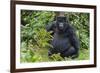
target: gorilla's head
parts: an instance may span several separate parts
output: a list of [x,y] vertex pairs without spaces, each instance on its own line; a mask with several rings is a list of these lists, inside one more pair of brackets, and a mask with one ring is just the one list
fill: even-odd
[[56,23],[57,29],[61,32],[65,30],[68,26],[68,21],[66,17],[64,16],[58,16],[56,19]]

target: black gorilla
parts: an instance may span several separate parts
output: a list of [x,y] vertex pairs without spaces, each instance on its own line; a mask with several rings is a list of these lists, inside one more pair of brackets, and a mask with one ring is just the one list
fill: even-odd
[[53,34],[53,40],[52,38],[51,44],[53,47],[54,48],[50,48],[48,52],[49,57],[50,56],[53,54],[55,54],[60,53],[61,57],[64,57],[62,58],[66,57],[70,57],[71,55],[72,58],[76,58],[78,56],[79,48],[80,44],[79,46],[79,39],[78,41],[77,37],[75,33],[75,30],[69,25],[68,20],[66,17],[62,16],[58,16],[55,21],[48,25],[47,25],[46,29],[48,30],[46,31],[53,31],[52,36]]

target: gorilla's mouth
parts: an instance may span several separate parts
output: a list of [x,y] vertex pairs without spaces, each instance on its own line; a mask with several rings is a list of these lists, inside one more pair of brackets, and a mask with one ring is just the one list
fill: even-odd
[[63,30],[64,26],[64,23],[59,23],[59,29]]

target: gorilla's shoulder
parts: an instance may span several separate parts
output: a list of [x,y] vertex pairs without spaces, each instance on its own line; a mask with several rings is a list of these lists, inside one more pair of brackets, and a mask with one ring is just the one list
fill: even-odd
[[74,27],[70,25],[69,25],[67,29],[66,30],[70,33],[74,33],[76,31]]

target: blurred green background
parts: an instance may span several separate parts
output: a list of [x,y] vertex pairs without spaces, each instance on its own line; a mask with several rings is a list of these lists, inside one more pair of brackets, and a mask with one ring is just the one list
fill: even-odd
[[[51,46],[52,47],[48,42],[53,38],[50,34],[52,32],[47,32],[45,28],[47,24],[53,21],[56,15],[56,12],[48,11],[39,11],[25,10],[21,10],[21,23],[22,21],[21,28],[21,46],[20,50],[21,54],[20,52],[21,57],[20,58],[20,62],[40,62],[57,61],[68,61],[73,59],[65,57],[63,60],[62,56],[61,58],[59,53],[57,54],[52,55],[49,59],[48,54],[48,50]],[[79,57],[73,60],[88,60],[89,58],[89,13],[67,12],[65,12],[65,16],[67,16],[69,20],[71,26],[72,25],[76,30],[76,32],[78,39],[79,37],[80,43]]]

